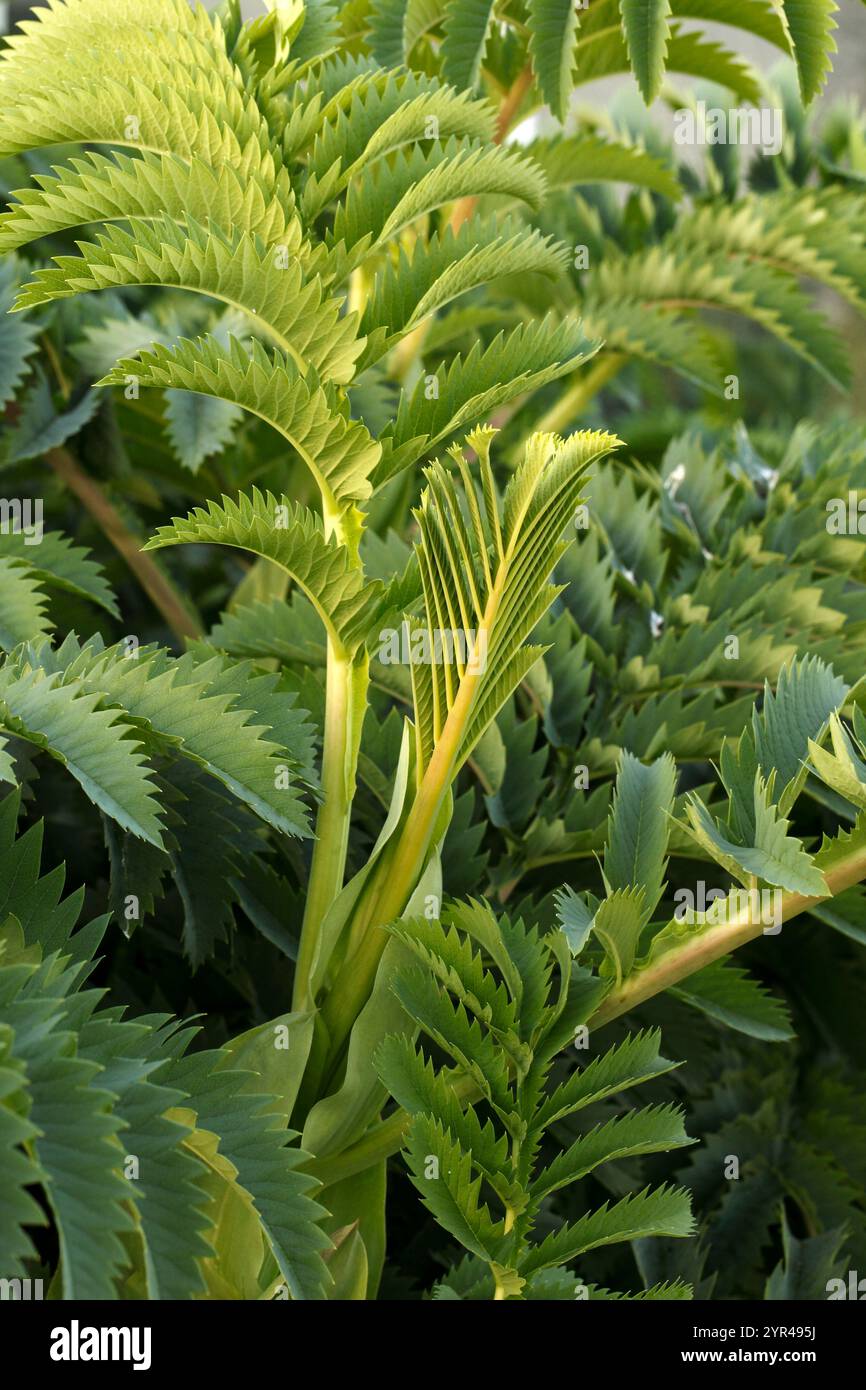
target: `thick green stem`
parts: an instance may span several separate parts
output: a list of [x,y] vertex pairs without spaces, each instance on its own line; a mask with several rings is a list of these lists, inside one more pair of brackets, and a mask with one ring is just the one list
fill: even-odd
[[327,659],[326,702],[322,765],[323,800],[319,811],[294,984],[293,1005],[294,1010],[305,1010],[313,1006],[311,979],[323,918],[343,887],[354,785],[353,731],[360,701],[358,672],[349,658],[335,652],[330,642]]
[[[414,889],[428,855],[439,816],[453,777],[462,737],[470,716],[480,676],[465,676],[393,851],[384,855],[361,902],[351,929],[349,952],[322,1012],[332,1041],[332,1063],[336,1062],[358,1015],[369,994],[388,937],[380,929],[401,915]],[[485,633],[493,624],[499,599],[498,591],[491,597],[482,627]]]
[[[304,1010],[314,1006],[312,979],[323,919],[343,887],[361,732],[366,711],[370,664],[364,652],[354,658],[329,639],[327,650],[326,692],[322,765],[322,802],[319,810],[293,992],[293,1009]],[[351,563],[361,569],[359,553],[360,523],[357,514],[333,514],[323,507],[326,535],[335,534],[341,544],[346,546]]]
[[358,946],[346,959],[323,1007],[323,1016],[331,1041],[331,1066],[338,1061],[350,1032],[370,992],[388,936],[381,928],[401,915],[410,897],[427,855],[439,806],[416,801],[394,851],[385,853],[376,869],[368,892],[362,900],[351,930]]
[[[594,1027],[602,1026],[761,935],[765,929],[759,913],[755,913],[750,903],[724,924],[712,927],[661,956],[656,964],[634,974],[604,1000],[591,1021]],[[866,877],[866,848],[860,846],[824,874],[833,897]],[[782,924],[827,899],[783,893],[780,917]]]

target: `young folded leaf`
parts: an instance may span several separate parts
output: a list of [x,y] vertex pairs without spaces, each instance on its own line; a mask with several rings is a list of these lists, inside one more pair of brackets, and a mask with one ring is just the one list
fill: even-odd
[[583,431],[564,440],[549,434],[533,434],[500,502],[488,453],[495,431],[478,429],[467,440],[476,456],[480,485],[473,476],[473,465],[457,445],[451,450],[452,470],[437,462],[425,472],[427,487],[415,515],[421,535],[416,548],[424,596],[424,622],[407,615],[402,635],[408,644],[414,715],[414,794],[399,833],[365,888],[351,926],[350,949],[325,1011],[335,1056],[339,1053],[357,1012],[369,992],[387,938],[377,929],[400,917],[421,874],[442,819],[453,780],[506,700],[534,665],[542,650],[525,642],[558,593],[549,576],[570,542],[563,539],[593,464],[619,444],[613,435]]
[[533,435],[499,505],[489,454],[493,431],[480,429],[469,436],[468,445],[477,453],[480,491],[462,449],[450,451],[458,475],[438,462],[425,471],[428,485],[415,516],[422,536],[417,549],[424,588],[425,625],[410,620],[410,640],[435,658],[411,664],[417,757],[416,776],[421,785],[434,758],[449,778],[462,765],[501,706],[538,657],[540,650],[523,645],[557,594],[548,579],[568,543],[563,538],[594,464],[620,444],[613,435],[582,431],[564,440],[550,434]]

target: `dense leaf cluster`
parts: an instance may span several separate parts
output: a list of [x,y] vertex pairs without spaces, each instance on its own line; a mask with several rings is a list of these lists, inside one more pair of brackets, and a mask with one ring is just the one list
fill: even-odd
[[[234,0],[210,13],[177,0],[50,0],[0,50],[0,504],[0,1177],[0,1276],[45,1275],[55,1298],[825,1298],[828,1280],[866,1259],[866,1054],[859,1025],[866,923],[865,523],[866,432],[845,402],[866,299],[864,120],[856,106],[814,110],[835,50],[833,0],[589,0],[279,2],[247,24]],[[774,156],[716,144],[689,160],[644,103],[666,112],[755,102],[780,108],[786,135]],[[767,79],[703,30],[709,19],[768,41],[787,61]],[[580,84],[621,72],[634,78],[603,114],[580,110]],[[543,104],[557,132],[507,137]]]

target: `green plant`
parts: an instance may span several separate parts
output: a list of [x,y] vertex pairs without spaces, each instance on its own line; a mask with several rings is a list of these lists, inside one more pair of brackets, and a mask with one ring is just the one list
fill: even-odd
[[647,104],[659,94],[667,70],[710,77],[746,98],[756,95],[755,79],[747,64],[722,44],[682,25],[683,18],[721,22],[766,40],[795,59],[803,99],[808,103],[821,89],[829,72],[837,7],[831,0],[809,6],[723,3],[697,0],[605,0],[577,7],[545,0],[497,5],[483,0],[466,7],[453,2],[422,5],[412,0],[374,0],[370,27],[372,52],[383,65],[416,62],[422,69],[435,57],[447,79],[462,88],[483,85],[509,92],[509,101],[519,109],[524,99],[540,96],[562,121],[567,117],[571,94],[579,83],[630,69]]
[[[793,1035],[785,1005],[729,953],[760,950],[770,901],[774,930],[807,916],[864,943],[866,732],[861,705],[862,541],[825,528],[826,504],[860,486],[863,427],[742,423],[735,340],[699,316],[728,310],[790,351],[790,369],[846,387],[847,354],[799,282],[806,275],[863,310],[864,264],[856,112],[823,137],[800,125],[763,180],[714,160],[687,174],[649,130],[593,124],[519,148],[504,137],[543,98],[564,117],[574,52],[584,78],[631,67],[646,98],[660,91],[666,66],[728,83],[742,100],[760,84],[735,57],[675,26],[717,6],[652,5],[642,31],[633,5],[566,8],[279,5],[247,25],[232,2],[212,16],[174,0],[67,0],[43,11],[0,57],[0,151],[12,201],[0,221],[4,430],[0,466],[22,491],[0,532],[0,779],[17,786],[1,807],[2,1132],[13,1197],[1,1239],[6,1277],[47,1261],[56,1297],[374,1298],[396,1278],[385,1262],[389,1160],[401,1150],[436,1227],[448,1273],[435,1277],[426,1251],[407,1275],[444,1298],[702,1297],[690,1187],[712,1261],[724,1243],[712,1185],[674,1154],[688,1140],[652,1008],[767,1045]],[[792,53],[805,101],[823,85],[834,6],[732,5],[729,17]],[[863,1203],[809,1205],[802,1124],[792,1115],[790,1162],[772,1200],[798,1201],[831,1264]],[[50,839],[76,825],[75,871],[104,915],[75,932],[83,894],[61,903],[59,870],[38,877],[42,816]],[[800,1228],[783,1207],[775,1225],[782,1262],[763,1281],[760,1249],[745,1276],[758,1289],[791,1281]],[[698,872],[720,883],[713,904],[679,909]],[[664,425],[640,409],[670,379],[678,391]],[[45,533],[33,509],[43,483],[66,527]],[[31,1234],[43,1189],[59,1256]],[[681,1069],[697,1103],[710,1082],[699,1055]],[[840,1092],[855,1095],[857,1058],[838,1046]],[[79,1184],[112,1193],[96,1230]],[[76,1155],[60,1142],[68,1104],[86,1140]],[[746,1094],[755,1057],[731,1054],[731,1074]],[[70,58],[60,82],[39,81],[61,51]],[[691,1253],[660,1268],[668,1236]],[[86,516],[89,549],[64,538]],[[206,1012],[200,1049],[185,1015]],[[72,145],[49,170],[41,151]]]

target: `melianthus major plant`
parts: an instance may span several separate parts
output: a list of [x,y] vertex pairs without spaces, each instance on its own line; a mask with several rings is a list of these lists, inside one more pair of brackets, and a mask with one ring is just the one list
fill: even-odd
[[[763,1043],[791,1036],[784,1009],[726,956],[807,912],[862,941],[866,732],[859,694],[860,542],[815,533],[825,502],[855,483],[863,431],[759,440],[727,431],[722,405],[667,449],[658,473],[625,467],[622,440],[604,428],[573,428],[598,393],[627,444],[632,416],[611,393],[624,370],[647,392],[671,369],[719,397],[733,348],[694,312],[730,311],[763,328],[834,382],[847,370],[834,335],[797,282],[806,274],[862,307],[864,269],[856,140],[840,140],[808,195],[805,124],[763,183],[744,195],[730,166],[677,177],[669,152],[596,127],[516,148],[504,135],[541,98],[562,116],[573,78],[632,68],[646,98],[659,91],[666,66],[729,83],[742,100],[760,93],[745,65],[671,23],[718,7],[662,5],[594,4],[577,28],[574,8],[275,6],[248,25],[231,2],[212,17],[177,0],[55,0],[9,42],[0,64],[0,150],[31,180],[0,220],[6,322],[4,467],[17,476],[41,459],[122,557],[148,597],[138,634],[120,632],[118,598],[99,564],[23,505],[4,513],[0,776],[16,786],[2,808],[3,1142],[12,1195],[1,1236],[6,1277],[48,1264],[56,1297],[372,1298],[385,1287],[389,1158],[398,1151],[450,1248],[445,1276],[423,1269],[438,1298],[613,1298],[591,1253],[620,1244],[636,1250],[644,1297],[679,1298],[701,1290],[699,1261],[652,1275],[651,1238],[692,1235],[689,1170],[672,1182],[663,1157],[689,1143],[647,1003],[661,995]],[[51,785],[51,761],[78,783],[69,815],[85,826],[90,802],[104,825],[90,895],[122,925],[103,990],[86,987],[109,916],[77,929],[82,893],[62,901],[59,870],[39,876],[40,821],[18,834],[22,800]],[[185,956],[220,980],[204,1048],[164,1005],[187,1012],[188,971],[166,943],[162,999],[135,983],[123,956],[157,926],[175,893]],[[834,8],[753,4],[725,13],[793,54],[806,101],[824,76]],[[713,901],[680,913],[673,894],[691,860],[724,881]],[[188,477],[155,455],[154,398]],[[242,559],[233,593],[211,567],[211,546]],[[636,1011],[640,1029],[608,1045],[595,1032]],[[33,1238],[43,1192],[57,1248]],[[802,1161],[773,1200],[803,1199]],[[49,170],[38,151],[82,144]],[[636,1085],[663,1092],[645,1107],[630,1103]],[[821,1207],[809,1229],[833,1228],[839,1213]],[[161,516],[145,545],[138,509]],[[625,206],[599,184],[632,183]],[[26,381],[37,343],[47,368]],[[259,935],[238,946],[238,920]]]

